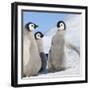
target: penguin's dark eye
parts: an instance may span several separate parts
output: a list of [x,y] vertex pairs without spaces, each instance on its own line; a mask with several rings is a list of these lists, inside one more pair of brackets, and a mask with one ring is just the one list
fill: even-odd
[[41,37],[41,35],[39,34],[37,34],[36,37]]
[[29,25],[30,29],[31,28],[35,26],[32,24]]
[[60,26],[63,26],[63,23],[61,23]]
[[35,25],[30,25],[33,27]]
[[40,34],[37,35],[40,37]]

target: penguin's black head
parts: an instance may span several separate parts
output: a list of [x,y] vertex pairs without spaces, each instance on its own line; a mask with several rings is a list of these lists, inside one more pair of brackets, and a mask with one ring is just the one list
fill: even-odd
[[36,32],[34,35],[34,36],[36,40],[39,39],[43,38],[44,34],[41,32]]
[[66,25],[64,21],[58,21],[57,26],[58,29],[61,30],[66,30]]
[[28,22],[25,26],[25,27],[28,31],[32,31],[36,29],[36,28],[39,26],[31,22]]

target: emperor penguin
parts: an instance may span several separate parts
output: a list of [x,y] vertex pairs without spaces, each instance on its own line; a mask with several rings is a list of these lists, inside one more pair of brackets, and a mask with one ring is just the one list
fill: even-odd
[[22,76],[24,77],[28,77],[32,76],[37,75],[41,68],[41,60],[38,49],[36,41],[34,36],[33,31],[34,30],[39,26],[31,22],[28,22],[25,26],[25,28],[23,32],[23,68],[22,73],[23,71],[22,75],[23,74]]
[[52,72],[62,70],[66,68],[65,66],[67,65],[65,65],[66,63],[65,57],[66,59],[65,54],[65,48],[64,50],[65,44],[65,34],[66,26],[64,22],[63,21],[59,21],[57,24],[57,29],[59,30],[57,30],[55,35],[54,35],[52,39],[51,46],[49,53],[48,60],[48,71]]
[[38,31],[38,33],[37,31],[34,35],[37,43],[39,53],[41,60],[42,63],[41,68],[39,72],[42,72],[46,70],[47,62],[47,57],[45,53],[44,53],[43,40],[44,34],[43,33]]
[[65,38],[66,26],[66,25],[64,21],[59,21],[57,24],[57,29],[56,33],[53,37],[52,39],[51,46],[49,53],[48,60],[48,71],[51,72],[59,71],[64,70],[67,68],[66,57],[65,46],[70,47],[73,49],[79,54],[79,53],[78,49],[69,43],[68,44]]

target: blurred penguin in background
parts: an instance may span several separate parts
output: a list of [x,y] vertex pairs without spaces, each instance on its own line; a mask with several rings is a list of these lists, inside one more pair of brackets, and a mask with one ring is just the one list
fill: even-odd
[[27,77],[35,75],[37,75],[41,68],[41,60],[38,50],[37,44],[34,36],[33,31],[34,30],[38,27],[37,25],[31,22],[30,22],[26,24],[25,27],[24,31],[23,32],[23,75],[21,76],[25,77],[23,76]]
[[39,32],[37,32],[34,34],[37,44],[39,53],[41,60],[42,63],[41,67],[40,72],[42,72],[46,70],[47,62],[47,57],[45,53],[44,53],[43,40],[43,35],[44,37],[43,33]]

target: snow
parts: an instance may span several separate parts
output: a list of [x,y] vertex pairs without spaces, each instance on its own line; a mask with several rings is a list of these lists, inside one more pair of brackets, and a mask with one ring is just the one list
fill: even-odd
[[33,79],[44,78],[61,78],[65,77],[63,78],[68,77],[77,77],[81,75],[80,72],[81,72],[80,67],[80,58],[78,54],[72,50],[67,49],[66,51],[67,53],[67,69],[63,71],[51,73],[45,73],[48,71],[45,71],[41,74],[37,75],[39,76],[33,76],[25,78],[27,79],[31,78],[29,79],[33,78],[31,79],[35,78]]
[[[67,64],[67,68],[66,70],[52,73],[45,73],[48,71],[45,71],[41,74],[37,75],[39,76],[33,76],[29,77],[30,79],[33,78],[37,79],[40,78],[60,78],[65,77],[63,78],[68,77],[80,77],[81,75],[81,70],[82,70],[80,57],[76,52],[71,49],[66,48]],[[74,16],[69,16],[67,20],[66,21],[67,28],[66,35],[66,39],[72,43],[80,50],[80,37],[81,23],[81,17],[80,15],[76,15]],[[44,47],[44,52],[47,53],[48,53],[51,45],[51,41],[53,36],[55,33],[57,29],[55,26],[54,28],[50,29],[45,35],[43,39]]]

